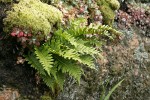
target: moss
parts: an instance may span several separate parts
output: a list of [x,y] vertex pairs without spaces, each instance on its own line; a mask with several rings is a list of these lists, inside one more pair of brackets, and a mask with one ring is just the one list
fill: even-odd
[[115,14],[115,10],[119,9],[120,5],[118,1],[119,0],[97,0],[97,2],[100,8],[101,13],[102,11],[103,19],[103,23],[107,25],[112,26],[113,22],[114,22]]
[[53,99],[49,96],[43,96],[42,95],[41,100],[51,100]]
[[43,2],[49,4],[56,4],[61,0],[40,0]]
[[7,3],[9,3],[13,1],[11,0],[0,0],[0,2]]
[[4,25],[6,26],[4,30],[7,32],[9,32],[10,29],[11,31],[13,27],[19,27],[28,30],[32,30],[33,33],[41,32],[45,34],[46,35],[50,33],[52,25],[53,25],[58,22],[60,22],[63,16],[61,12],[56,8],[50,5],[43,3],[39,0],[19,0],[21,1],[17,4],[14,4],[13,8],[12,6],[12,10],[7,12],[7,16],[4,20]]
[[106,3],[110,3],[109,4],[112,9],[112,10],[116,10],[120,8],[120,2],[119,4],[118,0],[105,0],[108,2]]

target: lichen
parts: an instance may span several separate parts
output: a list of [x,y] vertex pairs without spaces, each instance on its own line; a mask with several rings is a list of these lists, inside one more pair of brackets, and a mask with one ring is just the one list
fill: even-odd
[[144,43],[141,43],[137,49],[135,49],[134,56],[136,60],[140,63],[143,63],[144,60],[148,60],[148,54],[145,49],[144,47]]
[[115,10],[119,9],[120,5],[118,1],[119,0],[97,0],[97,2],[100,8],[101,13],[102,11],[103,19],[103,23],[108,25],[111,26],[112,26],[113,22],[114,22],[115,14]]
[[17,27],[22,28],[26,30],[33,30],[31,31],[35,34],[40,31],[46,35],[50,33],[51,29],[51,28],[55,23],[60,22],[63,16],[61,12],[56,8],[52,6],[45,3],[43,3],[39,0],[19,0],[21,1],[17,4],[14,4],[14,5],[11,10],[7,12],[7,16],[4,20],[4,24],[5,26],[4,31],[8,32],[13,29],[11,28]]

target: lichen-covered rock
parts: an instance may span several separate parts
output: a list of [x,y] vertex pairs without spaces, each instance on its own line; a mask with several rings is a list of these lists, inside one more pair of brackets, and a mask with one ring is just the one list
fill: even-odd
[[52,25],[53,25],[58,22],[60,22],[63,16],[61,12],[56,8],[50,5],[43,3],[39,0],[19,0],[21,1],[17,4],[14,4],[13,8],[12,6],[12,10],[7,12],[7,16],[4,20],[4,24],[5,26],[4,31],[8,32],[12,30],[12,28],[17,27],[27,30],[32,30],[33,34],[35,34],[40,31],[46,35],[50,33]]
[[97,2],[100,8],[101,13],[102,11],[103,19],[103,23],[108,25],[111,26],[112,26],[113,22],[114,22],[115,14],[115,10],[119,9],[120,5],[118,1],[119,0],[97,0]]

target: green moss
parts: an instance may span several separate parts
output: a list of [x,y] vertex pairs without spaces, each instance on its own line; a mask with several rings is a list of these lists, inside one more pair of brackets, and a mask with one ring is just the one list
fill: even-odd
[[114,11],[118,9],[119,9],[120,5],[118,1],[119,0],[97,0],[97,2],[100,8],[101,13],[102,11],[103,19],[103,23],[107,25],[112,26],[112,25],[114,21],[115,16],[115,12]]
[[119,4],[118,0],[106,0],[107,4],[108,2],[109,4],[112,9],[112,10],[116,10],[120,8],[120,2]]
[[7,12],[7,17],[4,19],[5,31],[9,32],[13,27],[20,27],[27,30],[32,30],[32,32],[36,33],[40,31],[46,35],[50,33],[52,25],[53,25],[58,22],[60,22],[63,16],[61,12],[56,8],[50,5],[43,3],[39,0],[19,0],[21,1],[17,4],[14,4],[12,10]]
[[49,96],[43,96],[42,95],[41,100],[51,100],[53,99]]
[[41,0],[42,2],[50,4],[56,4],[61,0]]
[[11,0],[0,0],[0,2],[7,3],[9,3],[13,1]]

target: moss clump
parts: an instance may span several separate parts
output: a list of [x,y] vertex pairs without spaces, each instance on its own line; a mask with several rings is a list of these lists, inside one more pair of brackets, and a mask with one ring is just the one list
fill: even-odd
[[0,0],[0,2],[7,3],[9,3],[13,1],[11,0]]
[[101,13],[102,11],[103,19],[103,23],[108,25],[111,26],[112,26],[112,24],[114,21],[115,16],[115,12],[114,11],[118,9],[119,9],[120,5],[118,1],[119,0],[97,0],[97,2],[100,8]]
[[7,16],[4,20],[4,25],[6,26],[4,30],[7,32],[8,32],[13,29],[11,28],[18,27],[27,30],[33,30],[31,31],[35,34],[40,31],[46,35],[50,33],[52,25],[53,25],[58,22],[60,22],[63,16],[61,12],[56,8],[50,5],[43,3],[39,0],[19,0],[21,1],[17,4],[14,4],[13,8],[12,6],[12,10],[7,12]]
[[120,8],[120,2],[119,4],[118,0],[106,0],[107,4],[108,2],[109,4],[112,9],[112,10],[116,10]]

